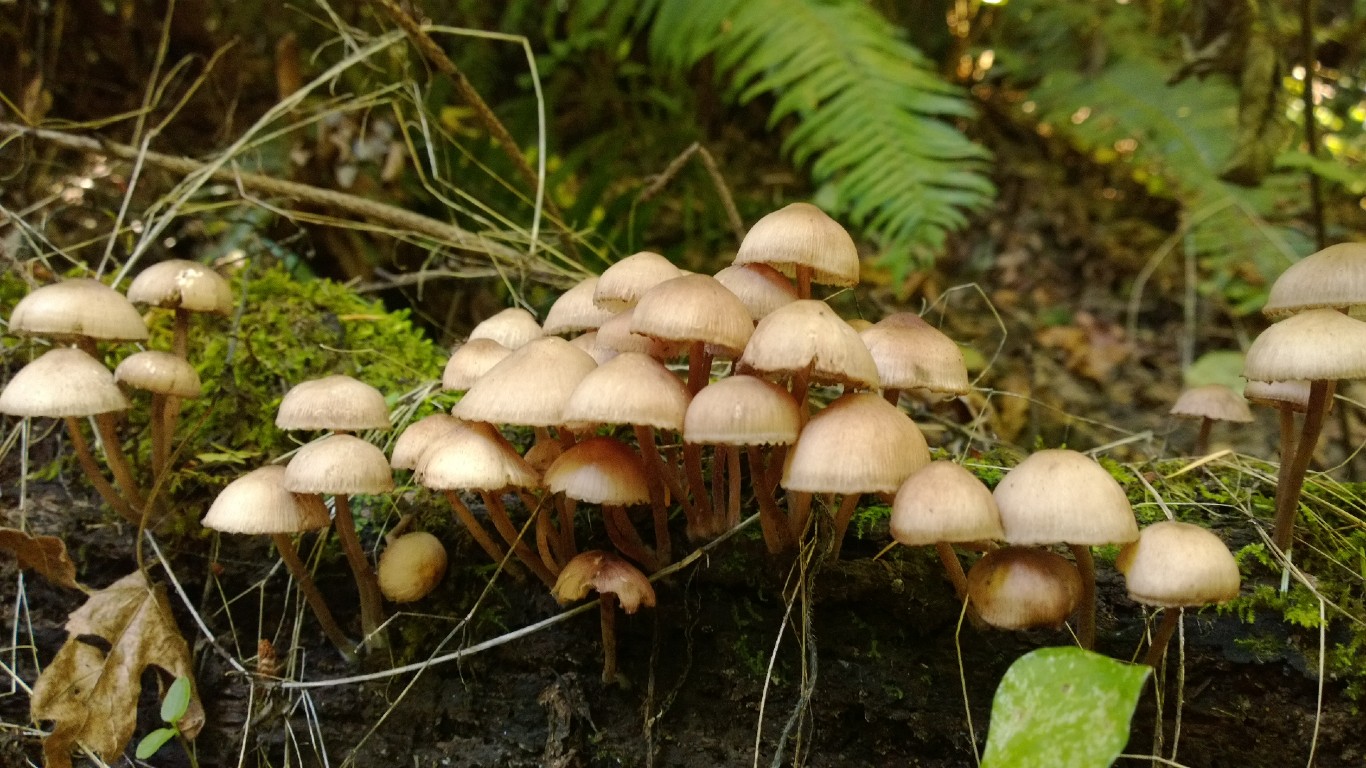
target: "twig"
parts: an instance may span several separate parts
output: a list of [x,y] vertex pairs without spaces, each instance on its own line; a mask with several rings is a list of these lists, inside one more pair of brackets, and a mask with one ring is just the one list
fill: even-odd
[[681,153],[638,194],[637,202],[647,202],[660,192],[680,171],[687,161],[695,155],[699,158],[711,179],[727,215],[727,219],[738,244],[744,239],[745,229],[732,195],[713,155],[699,142],[694,142]]

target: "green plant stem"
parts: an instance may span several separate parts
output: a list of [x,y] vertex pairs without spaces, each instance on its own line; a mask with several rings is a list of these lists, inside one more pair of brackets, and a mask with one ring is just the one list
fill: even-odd
[[1289,552],[1293,542],[1293,532],[1296,514],[1306,474],[1321,432],[1333,382],[1322,380],[1311,381],[1309,400],[1300,434],[1292,455],[1289,470],[1281,479],[1278,486],[1275,523],[1273,533],[1273,543],[1284,552]]
[[354,663],[357,659],[353,649],[354,645],[340,628],[302,560],[289,536],[283,533],[272,533],[271,537],[285,565],[295,580],[301,593],[310,606],[324,633],[343,655],[348,663]]
[[386,648],[387,644],[380,631],[384,618],[381,594],[375,573],[363,551],[358,538],[347,495],[337,493],[334,497],[335,524],[338,540],[351,567],[359,593],[361,621],[365,644],[375,648]]
[[64,421],[75,453],[79,463],[87,477],[105,502],[117,513],[134,526],[141,526],[141,516],[131,508],[125,499],[120,495],[103,475],[88,442],[81,431],[78,420],[74,417],[64,417]]
[[1153,635],[1152,642],[1144,660],[1145,664],[1155,668],[1161,663],[1171,638],[1180,623],[1183,608],[1164,608],[1162,620]]
[[1094,650],[1096,635],[1096,592],[1094,559],[1088,545],[1069,545],[1069,549],[1073,554],[1082,583],[1082,593],[1080,597],[1078,639],[1082,648],[1086,650]]

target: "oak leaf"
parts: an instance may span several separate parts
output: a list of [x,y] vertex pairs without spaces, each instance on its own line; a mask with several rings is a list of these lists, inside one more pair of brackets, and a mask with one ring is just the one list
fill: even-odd
[[23,531],[11,528],[0,528],[0,551],[8,551],[16,556],[20,568],[33,570],[55,584],[76,589],[82,589],[76,580],[76,572],[74,564],[69,557],[64,543],[60,538],[52,536],[32,536]]
[[[122,753],[134,733],[142,673],[148,666],[156,666],[173,678],[182,676],[193,680],[189,648],[173,620],[166,597],[159,587],[150,586],[140,570],[91,595],[85,604],[70,614],[67,622],[68,640],[36,681],[31,698],[31,716],[34,721],[54,721],[53,731],[44,741],[45,764],[50,768],[70,768],[70,752],[80,743],[107,762],[112,762]],[[203,725],[204,713],[196,691],[178,727],[183,735],[192,739]]]

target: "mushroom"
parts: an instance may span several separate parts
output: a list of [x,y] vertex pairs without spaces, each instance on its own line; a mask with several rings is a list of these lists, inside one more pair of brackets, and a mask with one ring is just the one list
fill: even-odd
[[187,260],[173,259],[157,263],[145,269],[129,284],[128,301],[174,310],[173,352],[182,359],[188,358],[188,327],[190,314],[199,312],[226,315],[232,310],[233,296],[228,281],[208,266]]
[[151,392],[151,409],[149,421],[151,427],[153,484],[158,486],[168,466],[173,438],[174,420],[170,415],[176,400],[198,397],[201,391],[201,382],[193,366],[182,358],[167,352],[150,350],[132,354],[119,363],[114,372],[115,381],[136,389]]
[[470,341],[482,339],[494,340],[509,350],[516,349],[543,336],[542,328],[532,315],[525,309],[513,307],[505,309],[482,321],[473,328],[469,336]]
[[470,339],[470,340],[454,349],[443,371],[442,382],[442,389],[453,391],[466,391],[481,377],[509,355],[512,350],[492,338]]
[[275,422],[277,427],[284,430],[329,430],[339,433],[352,433],[372,429],[386,429],[390,427],[388,407],[382,393],[373,386],[349,376],[337,374],[298,383],[286,392],[278,408]]
[[960,601],[967,595],[966,577],[951,544],[1005,538],[998,508],[991,491],[966,469],[950,461],[934,461],[914,472],[902,483],[895,496],[890,524],[891,534],[896,541],[906,546],[920,546],[933,544]]
[[1247,401],[1227,385],[1215,383],[1192,388],[1184,391],[1168,413],[1178,416],[1201,419],[1201,424],[1194,447],[1195,455],[1207,454],[1210,431],[1214,421],[1226,421],[1245,423],[1253,421]]
[[434,589],[444,576],[447,566],[447,552],[438,538],[428,532],[418,531],[398,536],[388,543],[381,555],[377,569],[377,577],[381,593],[392,602],[399,603],[413,602],[422,599]]
[[684,274],[679,268],[662,255],[648,251],[641,251],[624,258],[608,267],[599,278],[594,290],[593,302],[598,308],[617,313],[635,306],[641,295],[655,285]]
[[1061,626],[1076,608],[1083,592],[1083,581],[1076,568],[1064,558],[1052,552],[1029,547],[1009,546],[988,552],[972,566],[967,575],[967,587],[970,603],[986,623],[1002,629],[1019,630],[1038,628],[1055,628]]
[[909,389],[919,389],[950,396],[967,394],[971,389],[963,354],[954,341],[914,313],[896,313],[859,332],[876,365],[884,396],[891,404],[898,405],[901,391]]
[[579,554],[566,564],[552,590],[553,597],[562,605],[582,599],[592,590],[599,592],[600,621],[603,649],[603,669],[601,679],[606,684],[617,682],[616,622],[615,611],[617,604],[628,615],[634,614],[641,606],[655,607],[656,598],[653,588],[646,576],[627,561],[609,552],[590,550]]
[[714,277],[740,299],[756,323],[776,309],[797,299],[797,292],[791,281],[775,268],[761,262],[741,265],[731,265],[717,272]]
[[545,335],[562,335],[595,330],[612,317],[616,312],[596,306],[593,299],[600,278],[593,276],[581,281],[558,297],[547,312],[541,329]]
[[847,231],[837,222],[816,206],[803,202],[797,202],[761,217],[744,237],[734,260],[735,265],[764,263],[794,278],[799,299],[810,299],[812,283],[846,287],[856,285],[859,279],[860,265],[857,248]]
[[563,493],[567,498],[602,506],[605,527],[613,545],[625,555],[651,571],[658,569],[659,555],[643,543],[625,508],[649,502],[648,472],[643,461],[629,445],[609,437],[595,437],[581,442],[568,449],[549,466],[544,475],[545,487],[553,493]]

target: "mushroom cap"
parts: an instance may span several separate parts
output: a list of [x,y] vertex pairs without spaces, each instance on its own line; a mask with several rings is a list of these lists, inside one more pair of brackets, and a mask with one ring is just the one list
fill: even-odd
[[754,329],[754,323],[748,310],[738,297],[713,277],[699,274],[688,274],[659,283],[641,294],[632,316],[631,332],[653,338],[683,343],[702,342],[732,358],[740,354]]
[[740,359],[740,365],[768,376],[784,376],[810,368],[812,382],[844,384],[860,388],[876,388],[879,384],[876,364],[857,331],[846,323],[823,301],[807,299],[794,301],[777,309],[759,321]]
[[544,335],[558,335],[596,329],[613,316],[614,312],[599,307],[592,301],[599,281],[599,277],[593,276],[583,280],[560,295],[548,310],[542,328]]
[[791,281],[776,269],[766,264],[754,263],[727,266],[715,274],[715,279],[737,296],[749,312],[753,321],[758,321],[779,307],[798,299],[798,293]]
[[776,384],[753,376],[735,375],[713,382],[702,388],[688,406],[683,425],[684,441],[692,444],[753,445],[789,445],[797,441],[800,430],[800,410],[789,392]]
[[511,354],[512,350],[496,340],[489,338],[472,339],[454,349],[443,370],[442,389],[456,391],[468,390],[478,379]]
[[628,614],[634,614],[641,606],[654,607],[656,600],[655,592],[648,578],[630,562],[612,553],[599,550],[588,550],[575,556],[564,566],[552,590],[553,597],[562,605],[582,599],[593,589],[600,594],[609,593],[615,595],[623,611]]
[[497,491],[508,487],[523,488],[534,488],[540,485],[540,474],[518,454],[507,441],[491,426],[471,424],[468,428],[445,433],[430,445],[417,462],[415,481],[426,487],[439,490],[464,490]]
[[140,341],[148,339],[148,330],[141,316],[131,302],[117,291],[94,279],[74,278],[43,286],[32,291],[16,304],[10,316],[9,331],[16,334],[63,338],[82,337],[113,341]]
[[604,352],[607,360],[623,352],[636,352],[643,353],[662,360],[679,356],[682,352],[677,344],[644,335],[631,330],[634,323],[634,307],[630,307],[616,314],[598,328],[595,343],[597,349]]
[[556,426],[563,423],[562,413],[565,404],[579,383],[597,365],[592,357],[559,337],[549,336],[540,338],[515,350],[476,381],[452,410],[453,415],[466,420],[526,426]]
[[233,295],[229,282],[209,266],[186,260],[170,259],[150,266],[137,275],[129,286],[127,296],[130,301],[164,308],[221,314],[227,314],[233,309]]
[[617,355],[617,351],[598,345],[598,330],[594,329],[586,332],[570,339],[571,345],[589,354],[598,365],[602,365]]
[[337,374],[298,383],[286,392],[277,411],[276,426],[284,430],[319,430],[358,431],[370,429],[386,429],[390,426],[388,408],[383,395],[374,387],[349,376]]
[[384,493],[393,489],[392,475],[388,460],[379,448],[355,436],[344,434],[334,434],[317,439],[301,447],[294,455],[285,468],[284,486],[287,490],[298,493],[346,495]]
[[201,392],[200,378],[192,365],[177,355],[161,351],[149,350],[132,354],[121,361],[114,371],[114,380],[140,390],[182,398],[197,398]]
[[414,470],[422,454],[439,438],[450,432],[468,428],[466,422],[444,413],[436,413],[415,421],[409,425],[399,434],[392,447],[390,458],[390,466],[394,469]]
[[1215,383],[1188,389],[1182,393],[1169,412],[1171,415],[1238,422],[1252,422],[1253,418],[1247,401],[1227,385]]
[[1283,404],[1290,405],[1293,411],[1302,413],[1307,410],[1311,385],[1308,380],[1296,380],[1269,382],[1247,380],[1243,393],[1244,398],[1250,403],[1267,406],[1278,407]]
[[928,447],[919,429],[906,413],[888,403],[881,396],[870,393],[854,393],[841,396],[811,418],[788,453],[781,481],[782,486],[789,490],[818,493],[893,493],[914,471],[930,463]]
[[469,340],[490,339],[511,350],[544,336],[541,326],[527,310],[515,307],[503,310],[477,324],[470,333]]
[[825,285],[852,286],[858,283],[860,266],[857,248],[847,231],[837,222],[814,205],[798,201],[762,217],[745,235],[734,261],[737,265],[765,263],[792,277],[798,265],[811,267],[813,282]]
[[1309,309],[1290,316],[1271,325],[1254,340],[1246,352],[1243,374],[1247,379],[1264,381],[1352,379],[1366,377],[1366,323],[1331,309]]
[[951,543],[1003,539],[1005,535],[995,500],[990,490],[968,470],[951,461],[934,461],[911,474],[896,492],[890,523],[891,534],[896,541],[907,546],[920,546],[943,542]]
[[49,350],[20,369],[0,392],[0,412],[16,416],[65,418],[86,416],[129,409],[130,403],[115,382],[113,374],[100,362],[79,349],[62,347]]
[[901,389],[924,389],[938,393],[966,394],[971,388],[963,355],[957,343],[913,313],[902,313],[888,317],[859,333],[874,360],[882,387]]
[[616,313],[634,306],[642,294],[657,284],[684,274],[679,268],[662,255],[647,250],[630,255],[608,267],[599,278],[594,292],[593,301],[597,307]]
[[640,504],[649,500],[648,473],[643,460],[628,444],[609,437],[594,437],[577,443],[563,452],[547,469],[544,476],[545,487],[553,493],[563,493],[569,498],[588,503],[621,506]]
[[1014,546],[992,550],[974,564],[967,575],[969,597],[982,619],[991,625],[1003,629],[1020,630],[1061,626],[1075,609],[1083,591],[1082,579],[1074,565],[1060,555],[1044,550]]
[[638,352],[628,352],[620,354],[588,373],[574,390],[564,408],[563,419],[567,422],[576,423],[641,425],[671,431],[681,431],[690,399],[684,383],[656,359]]
[[1263,312],[1269,316],[1280,317],[1307,309],[1326,308],[1346,308],[1366,303],[1366,243],[1339,243],[1325,248],[1300,260],[1285,270],[1272,285]]
[[1224,602],[1237,597],[1240,589],[1240,572],[1235,558],[1220,538],[1201,526],[1167,519],[1144,528],[1136,541],[1125,544],[1116,560],[1116,568],[1124,574],[1131,598],[1142,604],[1165,607],[1192,607]]
[[444,576],[447,566],[447,552],[439,539],[430,533],[421,531],[408,533],[398,537],[388,544],[380,556],[376,574],[380,590],[387,600],[397,603],[414,602],[424,597],[434,589]]
[[280,465],[267,465],[251,471],[230,482],[217,496],[201,522],[204,527],[224,532],[254,534],[302,532],[326,527],[331,522],[326,508],[319,496],[292,493],[284,487],[286,468]]
[[1138,530],[1132,508],[1122,487],[1098,462],[1078,452],[1065,449],[1045,449],[1034,453],[1005,474],[994,493],[1001,517],[1007,543],[1024,545],[1066,543],[1081,545],[1097,545],[1126,543],[1137,538]]

